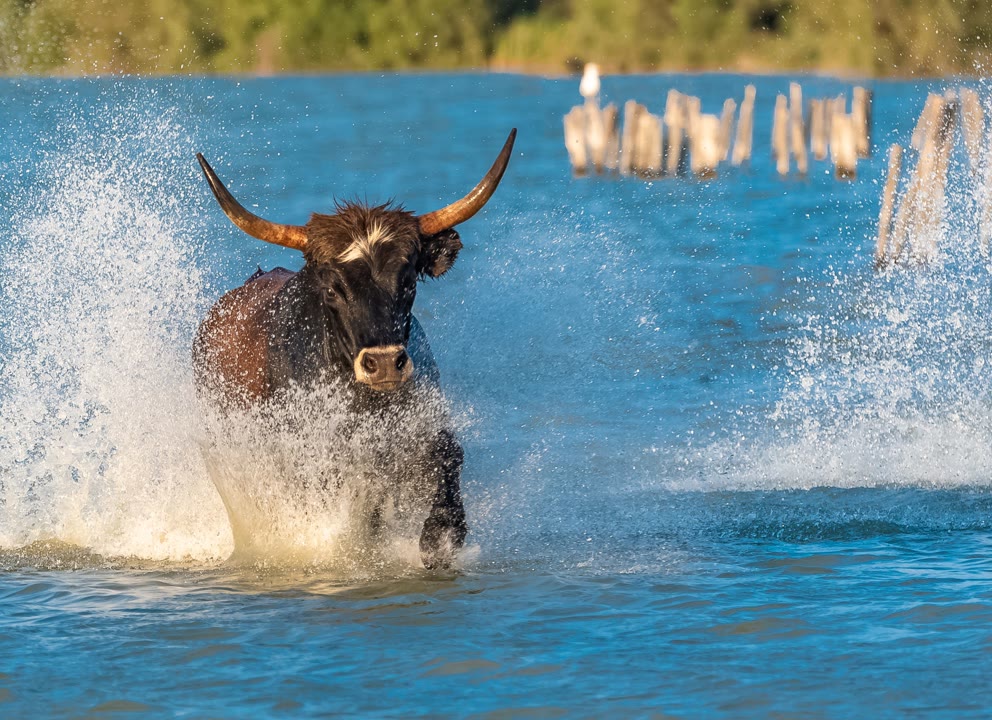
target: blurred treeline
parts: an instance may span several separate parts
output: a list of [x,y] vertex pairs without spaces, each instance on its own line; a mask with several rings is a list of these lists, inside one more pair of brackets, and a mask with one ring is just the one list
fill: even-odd
[[268,72],[418,68],[491,68],[554,72],[574,70],[586,61],[597,61],[606,72],[664,69],[821,70],[875,74],[933,74],[983,71],[992,38],[992,0],[0,0],[0,73],[107,73]]

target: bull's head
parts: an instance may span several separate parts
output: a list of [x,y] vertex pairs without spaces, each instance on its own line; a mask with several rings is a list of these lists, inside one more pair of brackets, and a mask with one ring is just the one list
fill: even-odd
[[392,205],[372,206],[351,203],[337,204],[335,215],[313,214],[306,225],[286,225],[270,222],[249,212],[233,197],[201,154],[196,155],[214,194],[225,214],[247,234],[268,242],[302,251],[306,261],[305,271],[310,274],[318,290],[340,361],[354,369],[355,380],[377,390],[396,390],[413,376],[413,364],[406,350],[418,278],[441,276],[452,266],[462,245],[454,226],[472,217],[486,204],[500,182],[509,161],[516,132],[512,130],[493,166],[476,187],[463,198],[437,211],[418,216]]

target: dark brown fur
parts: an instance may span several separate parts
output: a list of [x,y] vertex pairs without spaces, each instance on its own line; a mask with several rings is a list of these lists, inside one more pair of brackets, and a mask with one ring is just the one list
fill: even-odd
[[269,397],[272,390],[268,370],[268,344],[271,309],[275,296],[295,274],[280,267],[269,272],[256,275],[243,285],[224,294],[212,308],[200,326],[193,349],[194,368],[198,387],[208,391],[211,397],[225,405],[250,406]]
[[314,213],[306,226],[308,241],[304,255],[308,263],[325,264],[335,264],[357,238],[368,236],[376,224],[381,225],[392,241],[376,246],[377,251],[371,259],[377,270],[386,270],[381,266],[407,260],[420,249],[420,236],[417,217],[401,208],[387,204],[370,207],[354,203],[338,203],[334,215]]

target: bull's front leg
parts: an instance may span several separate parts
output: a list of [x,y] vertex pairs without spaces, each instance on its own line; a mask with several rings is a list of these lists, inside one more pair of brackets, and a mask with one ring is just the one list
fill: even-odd
[[466,518],[460,492],[460,476],[464,455],[460,444],[450,431],[443,431],[437,439],[432,455],[435,460],[438,476],[438,484],[430,513],[424,524],[419,543],[423,565],[428,569],[448,568],[456,552],[462,548],[467,532]]

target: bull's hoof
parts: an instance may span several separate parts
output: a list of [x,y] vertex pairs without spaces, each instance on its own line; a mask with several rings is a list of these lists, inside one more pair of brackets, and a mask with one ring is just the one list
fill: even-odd
[[429,570],[446,569],[450,567],[456,553],[463,546],[467,530],[463,523],[453,525],[443,517],[430,516],[425,523],[420,540],[420,547],[421,557],[424,567]]

